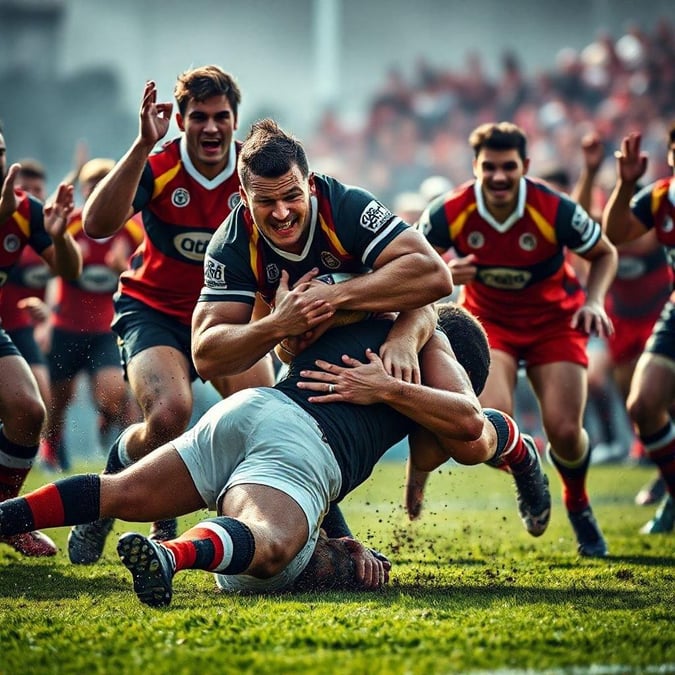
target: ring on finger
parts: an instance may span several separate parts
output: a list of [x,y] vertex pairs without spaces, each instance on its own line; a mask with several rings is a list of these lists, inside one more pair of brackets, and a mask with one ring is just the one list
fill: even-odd
[[328,393],[333,394],[335,390],[335,385],[331,383],[328,387]]

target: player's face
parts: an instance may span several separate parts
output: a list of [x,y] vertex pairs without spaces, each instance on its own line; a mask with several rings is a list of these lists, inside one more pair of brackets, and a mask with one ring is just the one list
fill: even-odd
[[6,147],[4,137],[0,132],[0,181],[4,181],[6,173]]
[[43,178],[35,177],[26,177],[24,178],[18,178],[15,185],[31,195],[44,202],[46,198],[46,185]]
[[237,127],[237,120],[226,95],[212,97],[202,102],[193,100],[189,101],[184,115],[177,114],[178,127],[185,133],[188,154],[196,169],[208,179],[213,178],[224,169],[228,161],[233,134]]
[[257,229],[278,248],[291,253],[300,253],[306,242],[310,219],[310,195],[314,193],[313,181],[303,177],[299,168],[295,164],[290,171],[277,178],[267,178],[252,176],[248,187],[240,189],[242,199],[249,209]]
[[526,172],[528,167],[528,161],[523,162],[517,150],[494,150],[487,148],[482,148],[473,163],[474,175],[480,183],[487,208],[494,215],[498,213],[507,215],[515,208],[518,196],[519,182]]
[[675,173],[675,143],[671,143],[669,148],[668,157],[668,163],[669,165],[673,170]]

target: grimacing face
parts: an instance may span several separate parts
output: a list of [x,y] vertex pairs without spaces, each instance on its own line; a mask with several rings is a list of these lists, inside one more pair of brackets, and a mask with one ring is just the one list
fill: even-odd
[[310,198],[315,192],[312,178],[304,178],[296,164],[287,173],[277,178],[265,178],[252,175],[248,185],[240,188],[241,197],[250,212],[256,227],[273,245],[282,250],[292,253],[301,253],[307,238],[311,215]]
[[506,217],[512,212],[517,203],[520,179],[526,174],[529,166],[529,160],[523,161],[516,149],[502,150],[494,150],[487,148],[482,148],[473,162],[474,175],[481,184],[482,192],[487,208],[494,217]]
[[225,168],[228,162],[230,148],[234,132],[237,128],[237,120],[228,98],[224,95],[211,97],[202,102],[191,99],[188,103],[184,115],[176,114],[176,120],[180,129],[184,132],[189,156],[196,169],[208,179],[212,179]]

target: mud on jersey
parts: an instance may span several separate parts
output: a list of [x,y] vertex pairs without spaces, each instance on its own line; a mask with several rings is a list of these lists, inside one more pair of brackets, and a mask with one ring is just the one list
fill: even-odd
[[150,156],[144,170],[133,203],[134,212],[142,212],[145,239],[132,258],[130,269],[120,276],[120,291],[185,324],[190,326],[192,312],[203,283],[203,260],[207,245],[215,231],[239,201],[239,180],[236,170],[236,161],[240,147],[240,143],[233,143],[230,149],[229,163],[221,173],[211,180],[207,179],[195,169],[187,153],[184,139],[178,138],[165,144],[159,152]]
[[647,229],[656,229],[658,240],[665,246],[671,265],[675,269],[675,176],[658,180],[642,189],[631,201],[631,209],[633,213]]
[[345,185],[330,177],[315,174],[316,196],[311,198],[310,222],[308,239],[302,252],[298,254],[289,253],[276,247],[260,233],[253,223],[250,213],[242,203],[232,213],[210,242],[204,262],[204,283],[199,300],[243,302],[252,305],[257,291],[269,305],[272,305],[282,270],[288,271],[290,286],[313,267],[319,267],[320,273],[339,272],[359,273],[371,270],[379,254],[398,235],[409,227],[365,190]]
[[515,319],[542,322],[563,310],[573,312],[584,302],[584,294],[572,268],[565,260],[565,247],[580,254],[592,248],[601,238],[601,228],[578,204],[539,181],[528,178],[521,178],[517,207],[504,223],[497,222],[487,210],[479,182],[472,181],[433,201],[421,216],[418,227],[432,245],[445,251],[452,247],[461,258],[473,253],[476,257],[477,275],[471,283],[463,287],[464,303],[475,314],[508,325]]

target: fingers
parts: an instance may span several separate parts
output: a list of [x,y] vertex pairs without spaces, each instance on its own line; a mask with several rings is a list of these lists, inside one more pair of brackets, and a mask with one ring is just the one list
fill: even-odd
[[307,284],[319,274],[319,268],[315,267],[305,274],[298,279],[294,285],[294,289],[295,288],[302,284]]

